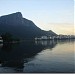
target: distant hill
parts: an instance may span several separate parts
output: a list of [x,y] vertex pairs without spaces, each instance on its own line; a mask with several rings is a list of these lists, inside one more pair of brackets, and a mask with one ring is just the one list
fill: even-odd
[[31,21],[27,19],[23,18],[22,14],[19,12],[15,12],[17,13],[8,14],[10,15],[5,15],[0,17],[0,36],[3,32],[4,33],[8,32],[12,34],[16,37],[20,38],[21,39],[32,39],[36,37],[39,37],[43,35],[49,35],[53,36],[54,35],[58,35],[52,31],[46,31],[42,30],[38,27]]

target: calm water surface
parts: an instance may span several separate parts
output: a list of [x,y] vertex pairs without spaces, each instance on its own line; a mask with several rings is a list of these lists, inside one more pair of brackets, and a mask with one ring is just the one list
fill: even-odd
[[74,50],[75,42],[74,40],[64,40],[62,41],[38,41],[32,42],[26,41],[28,42],[23,42],[16,44],[0,44],[0,73],[74,73],[75,71],[74,67],[75,67],[74,61],[75,57],[74,59],[74,52],[75,54]]

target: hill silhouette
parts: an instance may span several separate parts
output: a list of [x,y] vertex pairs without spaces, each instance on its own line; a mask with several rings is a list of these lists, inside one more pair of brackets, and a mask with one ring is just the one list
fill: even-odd
[[45,35],[51,35],[52,36],[57,35],[57,34],[50,30],[51,31],[46,31],[42,30],[33,23],[32,21],[25,18],[24,19],[21,13],[22,12],[15,12],[17,13],[8,14],[10,15],[5,15],[0,17],[0,35],[3,33],[9,32],[10,33],[16,37],[20,38],[21,39],[34,39],[35,37],[39,37]]

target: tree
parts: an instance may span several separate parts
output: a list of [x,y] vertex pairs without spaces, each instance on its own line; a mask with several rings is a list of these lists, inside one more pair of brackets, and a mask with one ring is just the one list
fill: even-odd
[[6,34],[2,34],[1,36],[3,40],[3,42],[12,42],[13,40],[12,34],[8,33],[4,33]]

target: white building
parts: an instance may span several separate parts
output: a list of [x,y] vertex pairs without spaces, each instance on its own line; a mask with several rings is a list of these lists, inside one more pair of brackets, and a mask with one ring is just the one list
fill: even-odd
[[41,39],[48,39],[47,36],[42,36]]
[[3,42],[2,37],[0,37],[0,42]]

